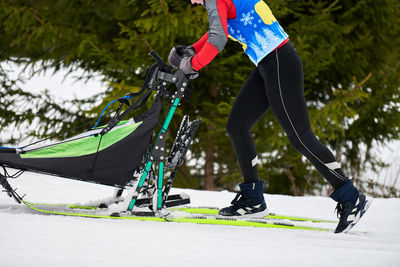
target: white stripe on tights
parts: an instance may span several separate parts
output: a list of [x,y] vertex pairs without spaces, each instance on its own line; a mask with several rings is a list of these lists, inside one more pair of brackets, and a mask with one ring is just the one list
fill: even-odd
[[[309,150],[307,146],[303,143],[294,126],[285,106],[285,104],[283,98],[280,80],[279,60],[278,55],[278,49],[275,51],[277,63],[278,84],[279,88],[280,96],[282,104],[288,119],[296,135],[300,142],[309,153],[314,157],[321,163],[325,166],[327,165]],[[340,179],[343,180],[347,180],[347,178],[345,177],[343,177],[338,173],[328,167],[329,171],[334,175]]]

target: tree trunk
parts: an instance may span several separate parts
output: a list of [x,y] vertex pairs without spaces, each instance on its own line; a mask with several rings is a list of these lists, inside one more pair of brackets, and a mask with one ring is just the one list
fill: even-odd
[[[214,151],[214,145],[212,139],[212,134],[208,134],[207,137],[207,145],[205,159],[205,168],[204,185],[204,189],[207,190],[215,190],[214,183],[214,166],[215,158]],[[207,127],[207,132],[210,133],[214,130],[214,126],[210,123]]]
[[291,184],[291,186],[290,190],[293,194],[295,196],[300,196],[304,195],[304,192],[296,185],[295,181],[296,179],[291,170],[291,168],[292,167],[288,166],[286,167],[285,168],[285,173],[286,173],[289,180]]
[[[213,140],[213,136],[215,128],[215,126],[210,122],[207,126],[207,145],[205,159],[205,168],[204,185],[204,189],[207,190],[211,190],[211,191],[215,190],[214,182],[215,178],[214,168],[215,158],[215,148]],[[215,104],[215,100],[217,95],[217,89],[215,86],[211,86],[209,91],[210,95],[210,102]],[[210,111],[211,113],[211,117],[215,117],[216,115],[215,111]]]

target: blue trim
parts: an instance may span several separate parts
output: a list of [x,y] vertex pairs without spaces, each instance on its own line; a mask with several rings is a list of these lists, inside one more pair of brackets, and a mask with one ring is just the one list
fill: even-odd
[[0,147],[0,149],[16,149],[18,148],[10,147]]
[[[117,101],[119,100],[117,99],[115,100],[114,100],[107,105],[103,110],[100,115],[96,123],[92,129],[95,129],[99,123],[101,118],[103,115],[106,109],[111,105]],[[122,99],[130,99],[130,96],[127,95],[127,96],[122,97]]]

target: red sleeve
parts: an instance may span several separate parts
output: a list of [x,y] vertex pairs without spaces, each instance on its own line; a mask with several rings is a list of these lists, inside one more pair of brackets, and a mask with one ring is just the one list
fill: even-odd
[[[204,67],[212,61],[219,52],[221,52],[226,43],[228,39],[227,22],[228,16],[228,12],[231,8],[233,4],[231,0],[214,0],[215,2],[214,7],[209,3],[213,0],[206,2],[208,14],[210,15],[210,12],[218,12],[218,18],[214,20],[210,20],[210,16],[209,15],[210,26],[210,31],[203,36],[199,41],[192,45],[197,53],[192,59],[192,66],[194,70],[198,71]],[[214,34],[217,32],[217,35]],[[216,11],[215,8],[216,5]]]
[[198,53],[203,47],[206,42],[207,42],[208,38],[208,31],[201,39],[192,45],[193,49],[194,48],[196,53]]

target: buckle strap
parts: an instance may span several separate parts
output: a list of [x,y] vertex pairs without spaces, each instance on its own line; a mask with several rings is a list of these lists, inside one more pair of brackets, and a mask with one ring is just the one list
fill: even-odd
[[340,219],[343,213],[344,209],[342,204],[340,203],[338,203],[335,209],[337,216],[338,219]]
[[235,197],[232,201],[231,204],[235,206],[238,204],[238,203],[242,198],[241,199],[242,193],[243,192],[238,192]]

